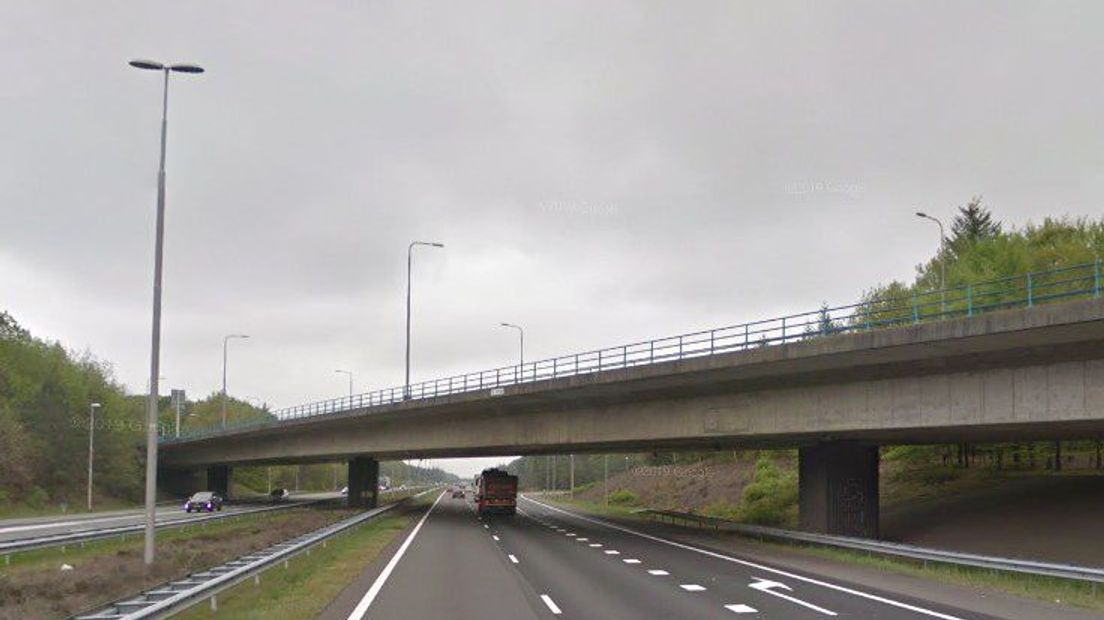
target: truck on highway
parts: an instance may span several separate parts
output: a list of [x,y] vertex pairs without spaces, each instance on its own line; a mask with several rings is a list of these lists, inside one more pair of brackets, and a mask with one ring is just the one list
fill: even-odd
[[484,469],[476,480],[476,490],[475,501],[478,513],[483,514],[494,513],[512,515],[516,513],[518,481],[518,477],[496,468]]

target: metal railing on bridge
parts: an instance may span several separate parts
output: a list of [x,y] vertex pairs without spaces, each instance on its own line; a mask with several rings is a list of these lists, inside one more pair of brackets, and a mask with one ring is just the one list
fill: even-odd
[[237,429],[277,425],[284,421],[387,406],[406,401],[431,400],[458,394],[497,389],[520,384],[753,349],[845,333],[852,333],[970,316],[998,310],[1027,307],[1071,299],[1102,296],[1102,265],[1100,259],[1092,262],[908,295],[884,298],[757,321],[645,341],[464,374],[291,407],[273,412],[275,419],[251,419],[211,428],[189,429],[177,437],[162,437],[162,444],[194,439]]

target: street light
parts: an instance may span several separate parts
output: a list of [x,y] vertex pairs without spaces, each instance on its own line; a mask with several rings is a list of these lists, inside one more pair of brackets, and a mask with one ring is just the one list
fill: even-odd
[[221,417],[222,427],[226,428],[227,420],[227,360],[228,340],[236,338],[248,340],[249,336],[244,334],[231,334],[224,337],[222,380],[222,406]]
[[353,385],[353,373],[348,370],[337,369],[334,373],[344,374],[348,376],[348,383],[349,393],[350,399],[353,395],[354,390]]
[[408,262],[406,308],[406,342],[404,400],[410,399],[410,350],[411,328],[411,285],[412,263],[412,252],[415,246],[424,246],[440,248],[444,247],[443,243],[435,242],[430,242],[414,241],[409,244],[408,249]]
[[87,508],[90,513],[92,509],[93,464],[93,455],[94,453],[93,442],[95,418],[95,410],[101,407],[101,404],[95,402],[90,404],[89,435],[88,462],[87,491]]
[[505,322],[501,322],[499,326],[515,329],[518,331],[519,335],[519,383],[521,378],[523,378],[524,360],[524,331],[521,326]]
[[158,62],[146,60],[133,60],[128,64],[139,69],[160,71],[163,75],[163,100],[160,139],[160,154],[158,176],[153,297],[153,315],[152,320],[150,386],[147,404],[147,451],[145,501],[145,530],[144,561],[147,566],[154,561],[157,460],[158,419],[158,386],[160,346],[161,298],[166,178],[165,169],[167,129],[167,109],[169,76],[172,72],[198,74],[204,71],[201,67],[190,64],[165,65]]
[[941,314],[946,313],[946,257],[943,251],[946,241],[943,223],[937,218],[922,212],[915,212],[918,217],[935,222],[939,226],[940,242],[940,255],[941,279],[940,283],[941,295]]

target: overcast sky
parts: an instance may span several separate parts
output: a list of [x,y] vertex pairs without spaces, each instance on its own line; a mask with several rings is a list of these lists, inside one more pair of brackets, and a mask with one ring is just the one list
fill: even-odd
[[[243,331],[253,338],[231,343],[229,391],[279,407],[342,395],[348,387],[338,368],[353,370],[358,391],[402,384],[406,245],[416,239],[445,242],[445,250],[419,249],[415,255],[413,373],[417,381],[511,363],[517,355],[516,333],[496,326],[503,320],[524,325],[529,360],[852,301],[876,283],[910,278],[939,242],[935,226],[912,215],[918,207],[946,218],[976,193],[1008,224],[1064,214],[1100,217],[1103,188],[1104,4],[1097,2],[842,3],[654,2],[70,2],[6,0],[0,23],[0,304],[34,333],[110,361],[119,380],[138,393],[147,383],[160,92],[159,75],[126,66],[131,57],[199,63],[208,73],[173,78],[170,95],[162,369],[168,383],[198,398],[220,388],[222,335]],[[467,474],[476,464],[448,461],[446,467]]]

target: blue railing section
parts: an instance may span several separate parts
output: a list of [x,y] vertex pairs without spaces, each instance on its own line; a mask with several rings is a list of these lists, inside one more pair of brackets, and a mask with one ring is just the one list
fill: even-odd
[[1102,263],[1098,261],[899,297],[821,309],[808,312],[579,353],[448,377],[286,408],[273,412],[275,419],[250,419],[212,428],[188,429],[178,437],[162,437],[162,444],[214,435],[230,430],[277,425],[284,421],[386,406],[406,401],[433,399],[539,381],[739,351],[833,335],[971,316],[987,312],[1078,298],[1100,297],[1102,292]]

